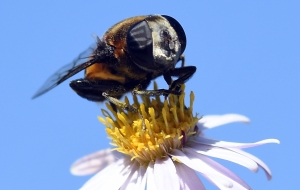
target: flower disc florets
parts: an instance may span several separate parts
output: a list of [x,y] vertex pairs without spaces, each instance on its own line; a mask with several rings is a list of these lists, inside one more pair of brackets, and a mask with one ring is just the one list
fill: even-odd
[[[189,136],[196,134],[196,123],[200,119],[193,115],[193,109],[194,95],[192,91],[190,94],[190,108],[185,107],[184,100],[185,94],[183,88],[180,96],[170,95],[166,100],[161,101],[159,96],[153,98],[147,97],[143,97],[143,103],[139,103],[137,98],[135,95],[133,107],[138,108],[138,112],[133,112],[121,110],[117,112],[108,104],[106,105],[112,114],[113,116],[106,111],[102,110],[103,114],[106,118],[99,117],[99,119],[106,127],[106,132],[112,140],[112,145],[116,146],[115,150],[130,156],[141,164],[147,166],[149,162],[153,162],[158,158],[166,157],[174,149],[181,149],[185,144]],[[129,106],[130,104],[126,96],[126,102]]]

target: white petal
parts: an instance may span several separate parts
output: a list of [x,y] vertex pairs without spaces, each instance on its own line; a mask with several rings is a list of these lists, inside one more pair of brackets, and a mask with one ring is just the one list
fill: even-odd
[[78,175],[82,176],[83,175],[87,175],[92,174],[103,169],[104,168],[117,160],[117,157],[121,157],[118,152],[114,151],[113,151],[110,149],[104,149],[106,150],[101,150],[97,152],[90,154],[79,159],[73,163],[70,170],[73,175]]
[[131,167],[131,172],[127,179],[124,183],[120,189],[120,190],[133,189],[136,187],[137,183],[138,174],[139,170],[139,164],[136,160],[133,164],[132,169]]
[[[213,178],[211,178],[203,174],[203,178],[204,177],[210,182],[219,188],[220,190],[225,189],[226,189],[225,187],[215,179]],[[231,189],[232,188],[227,188],[227,189]]]
[[[235,174],[231,171],[217,162],[212,159],[208,157],[203,157],[202,160],[208,164],[217,171],[224,175],[224,176],[228,177],[231,182],[233,183],[233,187],[238,186],[243,186],[242,189],[251,189],[251,187]],[[206,176],[209,177],[210,179],[210,176]],[[191,151],[193,151],[192,149]]]
[[183,149],[187,152],[183,153],[182,151],[174,149],[171,155],[175,158],[179,160],[184,164],[189,167],[205,175],[213,177],[213,178],[218,180],[224,186],[228,187],[232,187],[233,185],[228,179],[209,165],[201,160],[203,159],[201,158],[206,157],[197,153],[191,154],[189,150],[187,150]]
[[99,172],[91,178],[84,184],[82,188],[86,188],[90,186],[93,186],[91,185],[97,183],[101,184],[101,180],[102,180],[107,176],[111,175],[112,172],[113,174],[115,170],[117,170],[121,171],[125,166],[123,165],[124,159],[121,159],[115,163],[112,164],[106,167],[106,168]]
[[208,177],[204,175],[205,178],[209,181],[215,185],[221,190],[251,190],[251,188],[246,188],[237,183],[233,181],[234,182],[232,187],[230,187],[222,186],[224,185],[217,180],[212,177]]
[[81,189],[82,190],[96,190],[101,189],[112,190],[119,189],[127,178],[130,173],[132,168],[130,164],[132,164],[129,158],[124,158],[126,159],[121,159],[117,162],[107,167],[103,170],[98,173],[94,176],[86,183],[84,185]]
[[209,129],[222,125],[234,122],[242,122],[249,123],[250,121],[250,119],[245,116],[237,114],[227,114],[223,115],[210,115],[204,116],[199,120],[197,125],[199,128],[199,130]]
[[183,190],[205,190],[205,188],[200,179],[195,172],[195,171],[185,165],[181,163],[176,163],[175,161],[176,172],[177,172],[180,184],[180,189]]
[[248,148],[262,145],[270,143],[274,143],[278,144],[280,143],[279,140],[275,139],[267,139],[253,143],[240,143],[223,141],[212,139],[203,136],[199,136],[196,138],[192,138],[188,140],[192,142],[188,142],[187,144],[199,143],[202,144],[209,145],[217,147],[232,148]]
[[157,189],[167,189],[178,190],[181,188],[180,187],[177,175],[176,174],[176,169],[172,160],[168,156],[164,159],[156,159],[154,166],[154,178]]
[[258,158],[254,156],[253,155],[246,152],[242,150],[236,149],[231,149],[231,150],[236,152],[242,155],[246,156],[256,162],[264,171],[266,175],[268,180],[271,180],[272,178],[272,174],[270,170],[266,164]]
[[146,174],[147,178],[147,188],[145,189],[150,190],[158,190],[158,188],[156,186],[154,178],[154,165],[151,163],[150,162],[147,168]]
[[247,157],[237,153],[225,148],[214,147],[205,145],[194,144],[189,146],[190,147],[196,152],[201,154],[209,156],[226,160],[230,161],[245,167],[249,169],[254,172],[256,172],[258,169],[258,165],[251,159],[250,159]]
[[136,185],[135,190],[142,190],[140,189],[144,190],[145,189],[147,180],[146,169],[144,166],[140,166],[138,172],[138,177]]

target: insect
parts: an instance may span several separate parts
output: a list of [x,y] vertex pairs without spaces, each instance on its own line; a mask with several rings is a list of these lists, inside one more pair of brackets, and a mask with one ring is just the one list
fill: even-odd
[[[180,94],[180,86],[186,82],[196,71],[196,66],[185,66],[183,53],[186,47],[186,38],[184,30],[177,20],[167,15],[149,15],[147,16],[137,16],[126,19],[116,24],[106,31],[102,38],[97,37],[96,46],[88,49],[79,55],[74,61],[63,67],[53,74],[37,92],[33,97],[33,99],[45,93],[79,72],[85,69],[85,74],[83,79],[77,79],[70,82],[70,87],[80,96],[89,100],[99,102],[107,100],[113,105],[119,106],[124,109],[134,110],[133,107],[119,100],[124,93],[131,92],[135,94],[152,96],[153,95],[159,95]],[[169,86],[170,89],[146,90],[151,81],[162,75]],[[181,67],[175,67],[176,64],[181,61]],[[176,81],[171,77],[177,77]]]

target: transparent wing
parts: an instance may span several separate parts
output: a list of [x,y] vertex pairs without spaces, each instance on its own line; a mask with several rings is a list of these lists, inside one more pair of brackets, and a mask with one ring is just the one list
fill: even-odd
[[94,44],[91,46],[86,50],[80,54],[78,56],[75,60],[70,63],[64,66],[48,78],[48,79],[44,84],[36,93],[32,98],[35,98],[47,92],[69,78],[93,64],[89,61],[93,56],[92,54],[96,48],[96,44]]

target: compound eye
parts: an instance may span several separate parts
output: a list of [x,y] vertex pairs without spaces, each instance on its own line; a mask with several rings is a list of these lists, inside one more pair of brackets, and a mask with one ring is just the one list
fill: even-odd
[[142,68],[149,69],[155,66],[154,62],[153,53],[153,45],[152,32],[147,22],[145,20],[132,25],[127,34],[127,46],[129,54],[132,59],[138,66]]
[[183,53],[186,47],[186,36],[184,30],[178,21],[171,17],[166,15],[162,15],[164,18],[168,20],[170,24],[176,32],[178,36],[180,44],[181,44],[181,54]]

